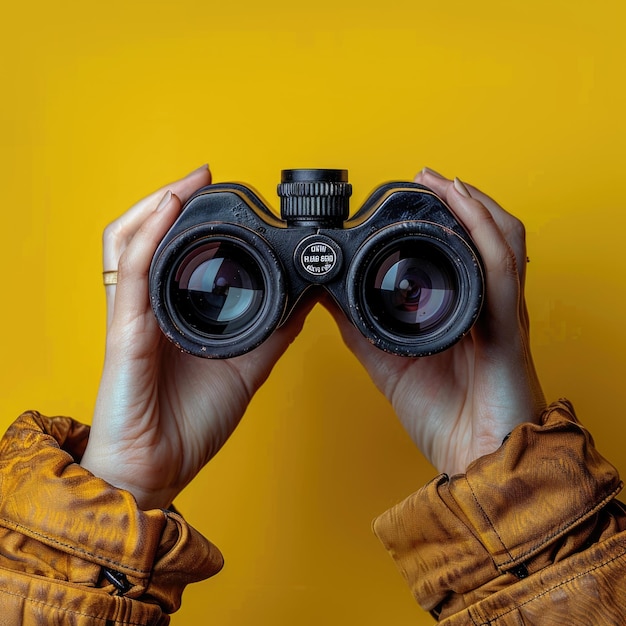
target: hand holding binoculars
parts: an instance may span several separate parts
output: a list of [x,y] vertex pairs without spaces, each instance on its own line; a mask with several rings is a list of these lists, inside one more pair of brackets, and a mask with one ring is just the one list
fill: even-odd
[[393,354],[411,357],[426,356],[449,348],[469,331],[480,313],[485,291],[483,266],[475,244],[444,202],[429,189],[414,182],[390,182],[375,189],[360,209],[348,219],[351,190],[347,170],[283,169],[278,191],[281,201],[280,219],[247,185],[229,183],[208,185],[193,194],[155,252],[149,275],[150,298],[162,332],[183,351],[206,358],[229,358],[248,352],[261,344],[286,320],[304,292],[315,285],[326,289],[358,330],[376,347]]

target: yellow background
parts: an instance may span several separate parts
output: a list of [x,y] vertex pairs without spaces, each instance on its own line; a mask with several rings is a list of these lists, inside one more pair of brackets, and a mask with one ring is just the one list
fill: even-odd
[[[348,167],[354,188],[353,209],[383,180],[409,178],[424,165],[479,185],[527,223],[530,255],[528,297],[534,328],[533,348],[547,397],[569,396],[605,454],[624,472],[625,333],[623,329],[626,211],[623,156],[626,136],[624,5],[623,1],[409,1],[224,2],[110,0],[104,3],[42,0],[5,5],[2,18],[0,99],[2,200],[1,427],[26,408],[90,420],[103,354],[104,292],[100,280],[100,237],[103,227],[142,195],[209,160],[216,180],[248,181],[272,202],[281,167]],[[415,625],[433,622],[414,602],[393,564],[370,531],[370,519],[435,475],[342,343],[328,315],[318,308],[259,394],[232,439],[178,500],[188,519],[224,551],[227,566],[218,577],[188,589],[173,624]]]

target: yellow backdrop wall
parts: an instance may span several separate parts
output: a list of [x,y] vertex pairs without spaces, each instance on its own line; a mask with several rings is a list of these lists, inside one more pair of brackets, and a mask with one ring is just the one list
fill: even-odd
[[[530,255],[528,294],[536,359],[548,399],[571,397],[602,451],[624,472],[626,341],[624,318],[626,204],[624,197],[625,98],[623,25],[626,11],[622,0],[576,1],[333,1],[299,2],[116,0],[101,3],[37,0],[5,5],[0,50],[0,172],[3,192],[1,266],[6,273],[0,310],[2,386],[0,420],[3,429],[25,408],[90,420],[103,355],[104,295],[100,277],[101,229],[142,195],[209,160],[216,180],[246,180],[271,200],[282,167],[348,167],[357,207],[375,185],[390,179],[410,179],[424,164],[482,187],[527,223]],[[415,605],[394,566],[370,531],[370,519],[435,476],[342,342],[329,316],[318,308],[254,401],[236,434],[177,502],[189,520],[224,551],[227,566],[217,578],[190,588],[172,624],[427,625],[433,621]]]

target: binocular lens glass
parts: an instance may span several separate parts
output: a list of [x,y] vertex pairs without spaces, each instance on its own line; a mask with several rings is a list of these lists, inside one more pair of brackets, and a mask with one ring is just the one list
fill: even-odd
[[448,259],[434,246],[414,241],[404,243],[394,244],[381,251],[370,265],[366,273],[364,289],[365,301],[371,315],[382,328],[391,333],[407,337],[430,333],[446,322],[457,304],[458,289],[456,275]]
[[217,240],[198,246],[182,258],[170,287],[170,299],[180,317],[186,324],[197,332],[208,337],[229,337],[240,333],[250,327],[257,318],[262,308],[266,287],[263,275],[258,263],[246,250],[228,241]]

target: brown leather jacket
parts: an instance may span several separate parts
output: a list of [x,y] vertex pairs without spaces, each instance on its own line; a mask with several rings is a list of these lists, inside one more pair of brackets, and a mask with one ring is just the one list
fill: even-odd
[[[568,624],[597,626],[626,624],[626,510],[615,498],[622,485],[615,469],[596,452],[590,435],[577,423],[570,405],[563,401],[547,409],[542,426],[527,424],[517,427],[498,451],[473,463],[465,474],[449,478],[443,474],[376,520],[374,529],[399,566],[421,605],[439,618],[444,626],[491,624],[501,626]],[[29,626],[59,623],[77,626],[100,624],[166,625],[169,614],[178,608],[184,585],[213,575],[223,566],[220,551],[195,531],[175,511],[139,511],[131,495],[114,488],[77,465],[90,429],[66,417],[48,418],[33,412],[20,416],[0,444],[0,624]]]
[[168,614],[179,608],[182,591],[188,583],[204,579],[220,570],[222,563],[221,553],[175,513],[161,510],[140,511],[132,496],[95,477],[75,462],[81,458],[90,428],[65,417],[47,418],[32,412],[23,415],[10,427],[0,445],[0,623],[4,625],[41,626],[55,624],[75,626],[164,625],[169,623]]
[[489,625],[497,626],[558,625],[616,626],[626,624],[626,508],[614,498],[623,487],[616,470],[595,450],[591,436],[577,421],[570,403],[563,401],[554,404],[543,414],[543,425],[524,424],[515,429],[497,452],[474,461],[465,474],[450,477],[442,475],[375,521],[375,530],[395,560],[421,606],[439,618],[442,626]]

